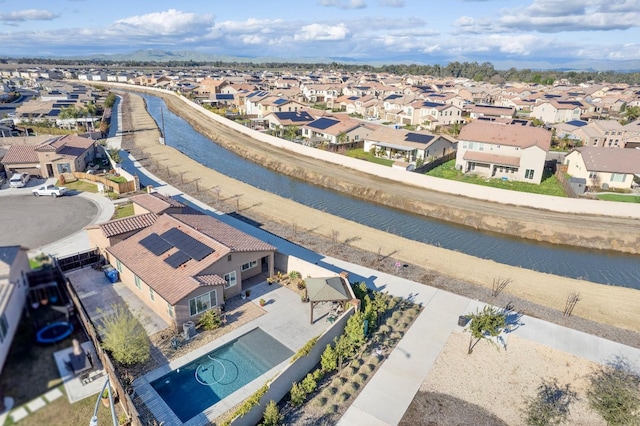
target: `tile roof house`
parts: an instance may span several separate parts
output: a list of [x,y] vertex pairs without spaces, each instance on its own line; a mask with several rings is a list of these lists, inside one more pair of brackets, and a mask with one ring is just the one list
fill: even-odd
[[158,215],[165,213],[181,213],[186,206],[173,198],[156,192],[150,192],[152,193],[138,195],[130,197],[129,200],[133,203],[135,216],[147,213]]
[[348,143],[357,143],[363,141],[365,136],[369,134],[373,129],[371,125],[362,121],[336,115],[318,118],[302,127],[302,136],[309,139],[313,139],[322,140],[332,145]]
[[379,126],[364,138],[364,152],[373,152],[380,157],[392,159],[402,159],[407,162],[412,162],[422,159],[425,163],[441,157],[454,151],[456,147],[457,142],[453,139],[443,135],[436,135],[422,131],[410,131],[402,129],[394,129],[384,126]]
[[0,372],[6,361],[10,347],[22,315],[28,289],[27,273],[31,270],[27,254],[27,248],[19,246],[4,246],[0,248]]
[[551,139],[551,133],[544,129],[526,125],[517,121],[507,124],[480,120],[470,123],[463,127],[458,137],[458,149],[456,155],[456,169],[488,178],[495,178],[521,181],[536,184],[541,182],[547,153],[550,149]]
[[600,147],[585,147],[574,148],[565,157],[563,162],[567,167],[567,173],[574,177],[586,179],[588,185],[602,188],[603,189],[630,189],[633,182],[634,175],[640,175],[640,150],[636,149],[612,149]]
[[532,107],[531,117],[539,119],[546,123],[555,123],[575,120],[579,120],[583,114],[587,109],[581,101],[574,101],[553,100],[540,103]]
[[12,145],[2,160],[4,167],[13,173],[22,172],[37,176],[50,177],[57,177],[62,173],[66,173],[85,170],[90,162],[95,158],[97,150],[97,141],[75,135],[66,135],[64,136],[51,138],[37,145]]
[[107,261],[118,270],[120,278],[148,307],[169,323],[178,326],[187,321],[197,321],[202,313],[210,309],[219,309],[225,298],[241,294],[245,280],[263,273],[273,275],[275,247],[205,214],[186,208],[183,213],[166,213],[156,217],[153,223],[112,246],[105,248]]

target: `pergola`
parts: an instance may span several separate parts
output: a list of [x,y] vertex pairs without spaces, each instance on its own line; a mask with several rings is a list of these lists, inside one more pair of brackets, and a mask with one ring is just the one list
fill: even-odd
[[318,278],[309,278],[305,279],[306,289],[306,293],[310,303],[310,321],[313,325],[313,311],[316,304],[323,302],[337,302],[350,301],[356,299],[355,295],[352,290],[346,273],[343,273],[339,276]]

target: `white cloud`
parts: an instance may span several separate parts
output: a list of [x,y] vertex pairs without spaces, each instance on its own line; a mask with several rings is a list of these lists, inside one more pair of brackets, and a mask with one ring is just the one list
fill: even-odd
[[144,15],[130,17],[116,21],[110,28],[111,32],[123,31],[132,35],[172,35],[193,33],[206,28],[213,24],[213,17],[207,14],[201,15],[179,11],[174,9],[168,11],[152,13]]
[[0,13],[0,21],[5,22],[19,22],[39,20],[51,20],[55,19],[60,16],[58,15],[46,10],[29,9],[25,10],[11,12],[7,13]]
[[363,9],[367,7],[366,3],[362,0],[320,0],[319,3],[321,6],[334,7],[341,9]]
[[296,41],[317,41],[340,40],[345,39],[349,34],[349,29],[343,24],[333,25],[327,25],[314,23],[314,24],[305,25],[295,34],[294,39]]
[[404,7],[405,5],[405,1],[403,0],[379,0],[379,5],[383,7]]

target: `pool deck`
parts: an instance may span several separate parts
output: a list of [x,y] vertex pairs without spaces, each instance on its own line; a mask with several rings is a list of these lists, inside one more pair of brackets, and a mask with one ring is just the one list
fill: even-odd
[[[156,418],[163,420],[165,426],[183,424],[157,393],[149,383],[174,370],[218,348],[255,328],[259,327],[271,336],[289,348],[295,353],[311,339],[323,333],[331,325],[325,318],[330,309],[330,304],[316,306],[314,310],[314,323],[310,325],[310,304],[301,302],[297,293],[284,287],[263,282],[252,287],[250,300],[260,309],[264,310],[265,314],[244,324],[215,340],[179,358],[152,371],[134,382],[136,392]],[[206,424],[240,403],[256,391],[268,380],[274,377],[290,363],[286,360],[256,379],[211,407],[203,413],[191,419],[184,424],[190,426]],[[259,301],[263,297],[268,303],[263,307],[259,307]]]

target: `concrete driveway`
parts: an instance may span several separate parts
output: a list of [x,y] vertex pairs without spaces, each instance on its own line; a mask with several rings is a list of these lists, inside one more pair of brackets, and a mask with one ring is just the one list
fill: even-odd
[[5,183],[0,191],[0,246],[20,244],[30,249],[36,249],[69,236],[82,229],[94,221],[98,217],[101,210],[100,206],[89,197],[72,192],[68,195],[59,198],[47,197],[34,197],[30,190],[43,183],[45,179],[32,179],[25,188],[9,188]]

